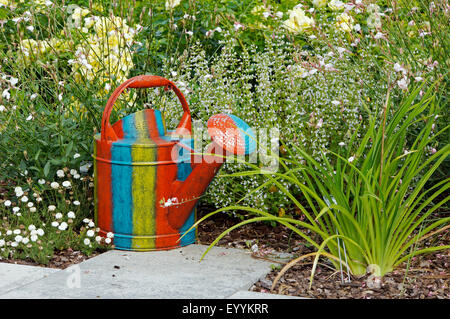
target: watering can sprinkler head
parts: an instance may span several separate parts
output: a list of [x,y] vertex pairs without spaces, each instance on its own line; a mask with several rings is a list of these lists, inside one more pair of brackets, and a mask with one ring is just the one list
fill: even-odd
[[213,116],[209,119],[207,124],[208,132],[214,142],[224,150],[235,155],[247,155],[254,152],[256,148],[256,142],[254,132],[249,126],[249,125],[239,118],[233,115],[221,113]]
[[207,128],[213,142],[208,147],[206,153],[208,153],[203,155],[201,163],[193,164],[193,170],[184,182],[175,181],[177,187],[174,187],[173,197],[178,198],[183,203],[173,206],[169,211],[168,218],[171,225],[177,228],[182,226],[189,213],[195,206],[200,196],[204,193],[214,177],[224,163],[226,158],[224,155],[230,154],[239,155],[248,155],[255,151],[256,147],[256,142],[254,133],[247,123],[233,115],[221,113],[213,116],[208,120]]

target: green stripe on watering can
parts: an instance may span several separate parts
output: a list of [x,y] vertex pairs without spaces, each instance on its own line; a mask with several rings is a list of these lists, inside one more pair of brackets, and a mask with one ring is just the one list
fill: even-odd
[[[156,212],[155,202],[156,166],[133,166],[133,170],[132,177],[133,181],[132,186],[133,210],[132,223],[133,221],[133,234],[137,236],[132,241],[132,247],[136,249],[151,248],[155,247],[155,238],[143,238],[138,236],[152,234],[156,234],[156,224],[155,220]],[[148,134],[147,121],[145,117],[145,112],[135,113],[136,143],[149,143],[151,140]],[[131,154],[133,162],[153,161],[157,161],[157,150],[155,147],[145,148],[132,148]]]
[[[133,166],[123,165],[112,165],[111,175],[113,208],[112,209],[113,219],[113,228],[115,235],[114,244],[122,249],[131,249],[132,245],[130,234],[132,236],[133,232],[132,216],[133,212],[132,189]],[[122,146],[117,143],[113,143],[111,150],[111,160],[132,163],[132,159],[131,148]],[[122,126],[124,133],[124,138],[132,145],[136,139],[135,128],[135,123],[134,114],[133,114],[122,119]]]

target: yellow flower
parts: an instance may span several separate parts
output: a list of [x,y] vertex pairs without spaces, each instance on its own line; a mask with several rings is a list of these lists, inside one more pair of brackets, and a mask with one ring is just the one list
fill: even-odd
[[5,6],[5,7],[10,5],[9,0],[0,0],[0,7]]
[[352,17],[346,13],[344,12],[336,17],[336,27],[340,30],[346,32],[351,32],[353,28],[353,23],[354,21]]
[[306,16],[304,11],[301,8],[297,7],[290,11],[289,14],[290,14],[289,19],[283,22],[283,27],[284,27],[289,31],[297,34],[298,33],[302,32],[309,31],[314,24],[315,23],[313,19]]
[[327,3],[327,0],[313,0],[312,2],[315,7],[320,8],[324,7]]
[[336,11],[338,11],[344,9],[344,3],[342,1],[336,0],[331,0],[328,4],[328,6],[331,10]]

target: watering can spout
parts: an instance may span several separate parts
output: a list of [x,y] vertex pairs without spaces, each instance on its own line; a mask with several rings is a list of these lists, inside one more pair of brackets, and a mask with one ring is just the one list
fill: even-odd
[[231,155],[247,155],[253,152],[256,148],[255,136],[252,129],[243,121],[235,116],[227,114],[218,114],[211,117],[208,121],[207,125],[209,133],[213,142],[208,146],[207,150],[203,155],[200,163],[194,163],[192,167],[192,171],[185,181],[175,181],[173,197],[177,199],[174,205],[169,208],[168,220],[171,226],[178,229],[182,226],[189,216],[201,195],[205,192],[210,183],[225,161],[225,157]]

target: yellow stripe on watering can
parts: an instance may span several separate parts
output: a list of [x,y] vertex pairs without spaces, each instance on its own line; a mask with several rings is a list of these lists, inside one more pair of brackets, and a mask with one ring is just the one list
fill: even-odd
[[[156,166],[133,166],[132,183],[133,211],[133,234],[137,236],[132,241],[132,246],[134,249],[151,248],[155,248],[155,238],[141,238],[140,235],[156,234],[155,190],[156,172]],[[136,144],[144,143],[148,144],[151,140],[148,135],[147,123],[144,112],[139,112],[135,114],[135,124],[137,135]],[[157,160],[157,150],[153,147],[134,147],[131,152],[133,162],[148,162]]]

